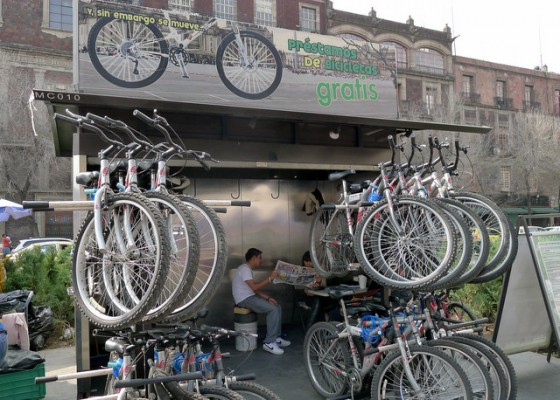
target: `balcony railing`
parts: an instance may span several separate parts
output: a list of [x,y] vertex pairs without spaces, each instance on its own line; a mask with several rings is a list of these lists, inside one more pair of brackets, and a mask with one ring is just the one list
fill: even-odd
[[497,108],[502,109],[509,109],[513,108],[513,99],[509,98],[501,97],[495,97],[495,103]]
[[479,104],[480,102],[480,94],[472,92],[462,92],[461,95],[463,100],[465,104]]
[[523,103],[525,112],[526,111],[540,111],[540,102],[528,101],[524,101]]

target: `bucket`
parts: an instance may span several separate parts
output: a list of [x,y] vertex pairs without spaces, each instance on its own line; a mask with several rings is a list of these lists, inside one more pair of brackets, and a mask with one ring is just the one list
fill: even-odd
[[[257,314],[250,312],[252,313],[246,314],[234,314],[234,330],[239,331],[245,331],[251,333],[257,334]],[[235,343],[235,347],[237,351],[251,351],[256,349],[257,345],[257,337],[251,336],[236,336]]]

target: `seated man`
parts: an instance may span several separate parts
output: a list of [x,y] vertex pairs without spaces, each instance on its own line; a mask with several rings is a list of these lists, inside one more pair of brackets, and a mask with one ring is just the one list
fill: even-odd
[[254,248],[250,248],[245,255],[246,262],[238,267],[234,275],[232,282],[232,290],[234,299],[237,306],[248,308],[257,313],[266,313],[267,330],[267,334],[264,340],[263,349],[273,354],[283,354],[284,350],[280,348],[290,345],[290,342],[281,338],[281,332],[282,312],[281,307],[276,300],[261,291],[266,286],[276,277],[277,272],[273,271],[267,279],[256,283],[253,278],[253,269],[259,267],[262,262],[262,252]]

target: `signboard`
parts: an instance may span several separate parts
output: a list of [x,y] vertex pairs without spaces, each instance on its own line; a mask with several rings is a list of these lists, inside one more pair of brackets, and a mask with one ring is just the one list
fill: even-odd
[[394,48],[351,39],[240,23],[207,16],[100,1],[76,0],[78,4],[77,18],[78,34],[74,41],[78,51],[76,59],[76,81],[79,91],[85,93],[197,103],[239,106],[254,108],[385,118],[397,117],[396,79],[391,74],[395,59]]
[[557,341],[560,336],[560,233],[548,232],[534,232],[529,236],[519,235],[519,249],[513,265],[505,280],[494,333],[494,340],[506,353],[511,354],[527,351],[533,351],[545,348],[549,346],[553,334]]

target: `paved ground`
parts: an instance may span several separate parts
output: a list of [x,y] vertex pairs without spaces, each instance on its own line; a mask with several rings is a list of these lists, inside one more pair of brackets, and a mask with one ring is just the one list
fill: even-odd
[[[225,360],[226,366],[235,369],[237,373],[255,372],[257,376],[257,382],[271,389],[284,399],[299,400],[299,399],[314,400],[322,399],[312,388],[308,380],[303,363],[302,356],[303,339],[300,329],[293,329],[288,332],[292,343],[283,356],[277,356],[264,352],[260,345],[251,353],[236,352],[233,342],[224,344],[223,351],[231,351],[232,357]],[[510,356],[518,377],[518,400],[555,400],[559,398],[560,388],[560,360],[553,358],[549,365],[544,355],[528,352]],[[75,372],[75,353],[73,347],[67,347],[41,351],[41,355],[46,359],[46,370],[48,375]],[[76,399],[76,385],[75,381],[47,383],[46,400],[71,400]]]

